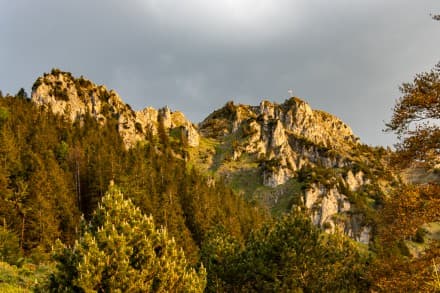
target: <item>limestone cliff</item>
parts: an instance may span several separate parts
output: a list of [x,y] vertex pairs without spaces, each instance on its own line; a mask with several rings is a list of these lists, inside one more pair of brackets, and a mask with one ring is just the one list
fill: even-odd
[[347,188],[344,193],[338,185],[325,185],[318,182],[310,184],[305,190],[302,200],[305,207],[309,209],[313,223],[317,226],[327,231],[332,232],[337,230],[341,231],[360,242],[368,244],[371,239],[371,227],[365,219],[364,215],[354,203],[353,194],[366,186],[370,184],[370,180],[364,178],[364,173],[361,171],[354,175],[350,169],[344,176],[338,176],[339,182],[337,182]]
[[60,71],[55,69],[50,73],[38,78],[34,84],[32,90],[32,101],[41,106],[46,108],[50,108],[54,113],[64,115],[72,121],[80,120],[87,114],[94,116],[101,123],[105,123],[109,119],[116,119],[119,132],[127,148],[134,146],[137,142],[145,140],[147,135],[156,135],[158,131],[159,123],[162,123],[165,130],[177,129],[182,132],[182,135],[187,145],[195,147],[199,142],[199,136],[196,127],[189,121],[185,117],[181,112],[171,112],[168,107],[158,110],[149,107],[139,111],[134,111],[128,104],[124,103],[117,93],[112,90],[108,90],[104,85],[97,85],[90,81],[82,77],[78,78],[73,77],[70,73]]
[[259,106],[237,105],[229,101],[225,106],[209,115],[199,126],[200,132],[203,139],[215,142],[215,150],[205,152],[206,167],[220,174],[245,196],[262,201],[267,206],[276,211],[286,211],[293,206],[303,206],[310,210],[311,218],[316,225],[330,232],[340,230],[358,241],[366,243],[370,242],[372,227],[368,215],[378,205],[386,190],[387,182],[382,185],[378,183],[385,174],[383,158],[386,150],[372,148],[361,144],[350,128],[337,117],[319,110],[312,110],[306,102],[294,97],[281,104],[262,101]]
[[308,104],[297,98],[292,98],[287,100],[282,104],[271,103],[267,101],[260,102],[260,106],[234,105],[231,101],[223,108],[214,112],[199,125],[201,136],[217,139],[222,143],[232,141],[231,152],[232,160],[239,160],[244,155],[251,155],[262,164],[264,184],[273,187],[284,183],[293,176],[296,171],[306,164],[319,164],[329,167],[343,166],[344,162],[342,155],[358,143],[358,138],[354,135],[349,127],[336,117],[322,111],[312,110]]

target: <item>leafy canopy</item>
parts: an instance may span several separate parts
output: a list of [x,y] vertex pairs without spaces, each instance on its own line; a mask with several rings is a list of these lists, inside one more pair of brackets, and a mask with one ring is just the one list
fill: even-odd
[[208,292],[331,292],[346,292],[367,291],[369,284],[362,276],[370,256],[363,255],[353,243],[340,234],[330,235],[322,232],[313,224],[308,216],[299,211],[293,210],[291,213],[272,223],[268,223],[261,229],[252,235],[242,250],[237,242],[222,231],[215,231],[206,242],[202,250],[202,258],[208,269]]
[[394,108],[392,119],[387,125],[387,130],[397,133],[401,141],[397,146],[397,150],[400,155],[401,162],[421,161],[429,165],[434,165],[439,163],[440,147],[440,129],[439,125],[440,117],[440,62],[429,72],[418,74],[411,83],[405,83],[399,88],[403,95],[397,102]]

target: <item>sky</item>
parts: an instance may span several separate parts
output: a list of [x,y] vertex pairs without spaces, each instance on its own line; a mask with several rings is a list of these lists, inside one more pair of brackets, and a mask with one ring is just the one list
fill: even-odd
[[289,91],[308,102],[312,107],[334,114],[348,124],[365,144],[391,146],[397,142],[395,136],[382,131],[390,118],[395,101],[400,96],[399,84],[412,81],[417,73],[428,71],[440,61],[440,23],[430,19],[430,13],[440,13],[440,0],[225,0],[221,1],[199,0],[38,0],[0,0],[0,91],[15,94],[22,87],[30,93],[33,82],[42,74],[56,68],[83,76],[118,92],[125,102],[137,110],[149,106],[160,108],[166,105],[172,109],[181,111],[194,123],[200,122],[210,113],[232,99],[236,103],[258,105],[262,99],[281,103],[290,96]]

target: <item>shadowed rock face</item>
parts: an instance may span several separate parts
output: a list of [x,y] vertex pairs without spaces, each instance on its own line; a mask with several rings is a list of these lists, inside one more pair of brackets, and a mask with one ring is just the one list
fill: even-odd
[[145,140],[146,134],[156,135],[158,131],[158,127],[159,123],[163,123],[164,129],[168,130],[174,128],[180,128],[184,138],[189,146],[197,146],[199,142],[199,136],[195,126],[189,121],[185,117],[181,112],[171,112],[168,107],[158,110],[149,107],[139,111],[133,111],[129,105],[124,103],[117,93],[111,89],[110,91],[104,86],[99,86],[88,80],[82,77],[78,78],[74,78],[70,73],[63,72],[53,69],[51,73],[38,78],[33,87],[32,94],[32,101],[38,105],[46,108],[50,108],[54,113],[64,115],[72,121],[81,120],[87,113],[95,117],[99,122],[103,124],[109,119],[117,119],[119,132],[127,148],[131,148],[139,141]]

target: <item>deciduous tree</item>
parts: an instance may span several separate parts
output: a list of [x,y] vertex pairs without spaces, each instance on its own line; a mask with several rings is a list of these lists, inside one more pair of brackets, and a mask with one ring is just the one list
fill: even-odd
[[393,115],[391,120],[387,125],[387,131],[394,131],[398,135],[400,142],[397,146],[397,151],[399,155],[399,161],[404,164],[414,161],[422,162],[429,166],[434,166],[439,163],[440,147],[440,129],[439,125],[440,117],[440,62],[429,72],[421,73],[417,75],[412,82],[403,84],[400,89],[403,95],[397,101],[393,111]]

